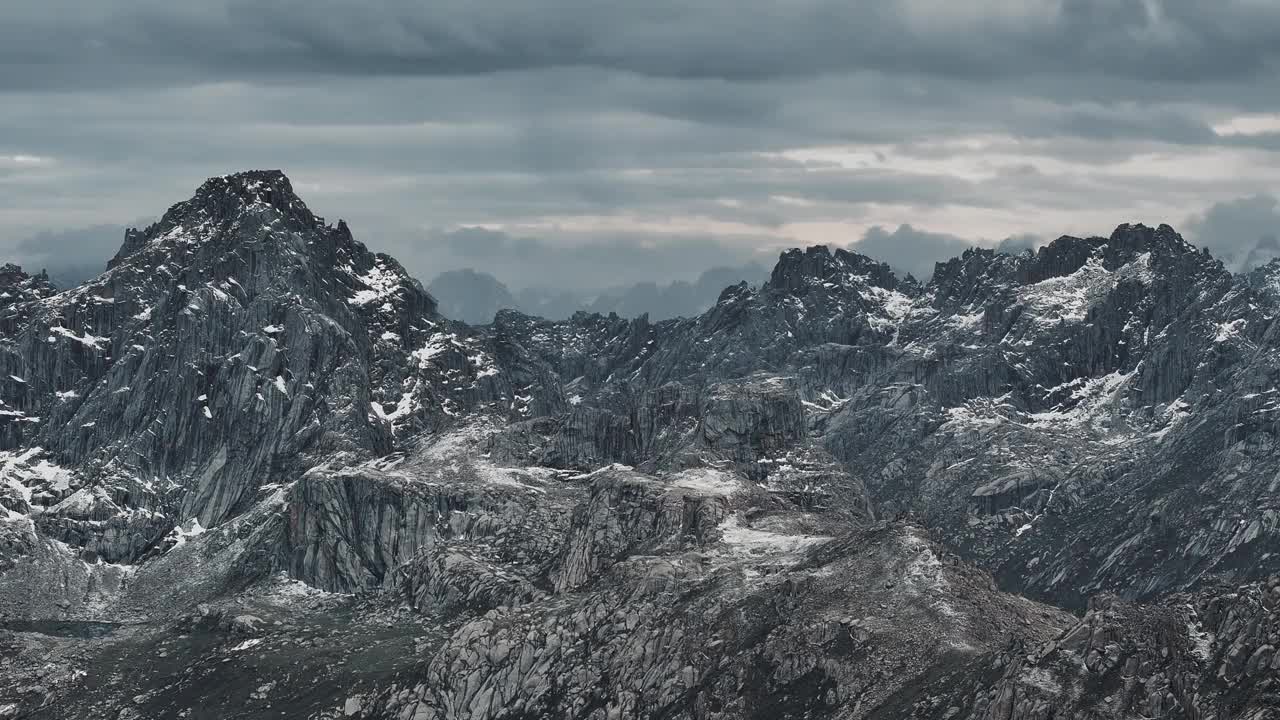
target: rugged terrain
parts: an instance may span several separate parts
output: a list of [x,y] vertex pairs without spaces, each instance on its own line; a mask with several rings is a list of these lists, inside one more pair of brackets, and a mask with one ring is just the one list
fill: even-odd
[[0,274],[0,717],[61,718],[698,718],[1280,718],[1280,507],[1279,264],[1238,277],[1166,226],[1121,225],[1109,238],[1064,238],[1016,256],[976,249],[940,265],[925,285],[858,254],[820,247],[784,252],[765,284],[729,286],[702,316],[658,322],[582,313],[556,323],[504,310],[484,327],[453,322],[393,258],[368,251],[344,225],[313,216],[280,172],[258,171],[211,179],[148,229],[131,231],[103,275],[66,291],[10,265]]

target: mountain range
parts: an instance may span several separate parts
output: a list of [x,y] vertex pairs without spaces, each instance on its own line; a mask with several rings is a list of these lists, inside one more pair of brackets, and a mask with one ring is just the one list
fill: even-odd
[[677,280],[660,286],[657,282],[646,282],[594,291],[579,291],[533,286],[513,292],[501,281],[487,273],[468,268],[441,273],[427,285],[427,290],[440,304],[441,311],[448,317],[472,324],[484,324],[492,321],[498,311],[505,309],[519,310],[523,313],[555,320],[566,320],[578,312],[605,314],[613,313],[625,317],[648,316],[652,321],[699,315],[714,304],[723,288],[743,282],[758,285],[768,277],[767,270],[753,263],[739,267],[718,267],[704,271],[693,283]]
[[345,224],[315,217],[278,170],[214,177],[146,229],[130,230],[104,273],[69,290],[8,264],[0,272],[0,718],[331,718],[460,719],[1071,718],[1275,718],[1280,710],[1280,385],[1280,262],[1237,276],[1167,226],[1121,225],[1108,237],[1066,237],[1016,255],[975,248],[939,265],[923,285],[859,254],[820,246],[784,251],[764,282],[724,286],[703,312],[665,320],[581,312],[555,321],[500,307],[479,325],[449,317],[459,300],[440,301],[389,256],[369,251]]

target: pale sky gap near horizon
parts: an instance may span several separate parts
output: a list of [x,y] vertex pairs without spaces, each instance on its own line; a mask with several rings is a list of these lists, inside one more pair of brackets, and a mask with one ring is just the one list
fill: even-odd
[[362,242],[396,256],[424,282],[441,271],[469,265],[519,286],[603,287],[642,280],[688,279],[708,267],[755,261],[768,267],[782,248],[820,243],[858,248],[917,274],[972,244],[1025,246],[1064,234],[1107,234],[1121,222],[1168,223],[1239,271],[1280,254],[1280,3],[1263,0],[971,0],[872,0],[544,1],[274,0],[18,0],[6,4],[0,30],[0,258],[34,266],[103,261],[121,244],[121,227],[157,216],[209,177],[252,168],[282,168],[311,208],[332,221],[344,217]]

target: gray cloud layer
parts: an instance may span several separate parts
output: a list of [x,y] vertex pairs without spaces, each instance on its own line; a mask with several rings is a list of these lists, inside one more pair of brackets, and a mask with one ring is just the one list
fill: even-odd
[[[1106,233],[1120,222],[1178,223],[1194,212],[1194,237],[1252,237],[1256,228],[1220,218],[1266,213],[1241,198],[1280,194],[1280,86],[1280,5],[1260,0],[978,0],[962,3],[939,0],[716,0],[708,2],[582,0],[507,2],[376,0],[118,0],[19,0],[7,4],[0,28],[0,255],[41,261],[21,240],[42,232],[131,222],[182,199],[205,177],[251,167],[283,167],[309,204],[326,217],[345,217],[369,245],[394,252],[425,279],[447,268],[482,264],[506,281],[516,269],[548,283],[584,284],[603,274],[666,281],[717,265],[769,257],[786,245],[854,242],[919,275],[959,247],[1009,236]],[[454,241],[476,226],[496,228],[510,244],[470,258]],[[1243,116],[1260,125],[1240,131],[1228,121]],[[96,236],[79,245],[87,256],[99,253]]]
[[[1273,39],[1280,33],[1280,12],[1273,4],[1248,0],[1145,2],[1141,0],[981,0],[964,4],[927,0],[874,0],[852,3],[818,0],[740,0],[691,4],[669,0],[636,3],[623,0],[544,0],[536,3],[447,0],[426,4],[409,0],[214,0],[200,3],[141,0],[101,3],[78,0],[43,0],[39,4],[20,2],[3,34],[8,84],[31,84],[21,65],[84,70],[90,61],[101,71],[128,70],[127,80],[162,80],[185,71],[227,74],[469,75],[489,72],[567,67],[593,67],[661,77],[752,80],[856,71],[909,72],[965,78],[1068,72],[1181,83],[1236,79],[1272,69],[1280,53]],[[72,83],[71,71],[53,78]],[[171,70],[153,70],[163,60]]]
[[1201,216],[1191,218],[1188,223],[1191,239],[1201,246],[1207,247],[1233,271],[1239,271],[1260,265],[1280,257],[1280,200],[1275,196],[1261,194],[1213,205]]
[[15,261],[34,271],[45,269],[50,273],[51,279],[60,287],[67,287],[84,281],[104,271],[107,260],[116,252],[122,242],[125,230],[124,226],[108,225],[99,225],[91,227],[41,232],[16,242],[13,252]]

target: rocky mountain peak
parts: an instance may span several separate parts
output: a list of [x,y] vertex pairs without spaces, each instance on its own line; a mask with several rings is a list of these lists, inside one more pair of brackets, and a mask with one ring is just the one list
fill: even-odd
[[1241,276],[1241,282],[1246,286],[1260,293],[1274,302],[1280,302],[1280,259],[1274,259]]
[[182,210],[201,209],[213,216],[228,216],[244,209],[262,205],[314,222],[318,219],[310,213],[305,204],[295,193],[288,177],[279,170],[253,170],[209,178],[199,187],[191,200],[183,204]]
[[[0,266],[0,288],[4,288],[15,287],[33,279],[31,275],[24,271],[22,267],[13,263],[6,263]],[[34,277],[47,280],[47,273],[42,271]]]
[[1140,224],[1121,224],[1107,237],[1080,238],[1071,236],[1063,236],[1038,250],[1030,267],[1033,275],[1039,274],[1048,277],[1073,272],[1096,255],[1110,269],[1123,265],[1146,253],[1162,257],[1175,257],[1196,251],[1195,247],[1188,243],[1170,225],[1162,224],[1155,228]]
[[[244,240],[271,236],[277,230],[301,233],[326,229],[324,219],[314,215],[296,194],[287,176],[279,170],[255,170],[210,178],[203,183],[190,198],[174,205],[155,223],[144,229],[129,228],[121,249],[108,264],[108,268],[115,267],[148,245],[155,245],[167,256],[186,246],[203,244],[212,239]],[[340,222],[336,231],[349,237],[344,224]]]
[[11,262],[0,266],[0,308],[26,300],[36,299],[53,295],[56,291],[47,274],[44,270],[35,275],[30,275],[19,266]]
[[934,273],[928,284],[936,307],[959,307],[986,300],[1012,283],[1018,271],[1027,261],[1026,254],[1014,255],[1000,253],[988,248],[969,248],[960,256],[936,264]]
[[897,290],[900,282],[888,265],[874,260],[866,256],[840,248],[833,251],[826,245],[815,245],[803,250],[797,248],[783,252],[773,270],[768,285],[770,289],[786,293],[801,294],[816,286],[827,284],[840,286],[853,282],[889,290]]
[[1009,254],[986,248],[970,248],[958,257],[937,264],[931,284],[938,297],[967,302],[987,296],[996,288],[1024,284],[1033,284],[1049,279],[1073,274],[1090,262],[1097,262],[1110,272],[1139,259],[1146,252],[1153,258],[1176,258],[1196,252],[1196,248],[1187,242],[1170,225],[1162,224],[1155,228],[1140,224],[1122,224],[1108,237],[1093,236],[1085,238],[1067,235],[1061,236],[1033,252]]
[[130,229],[120,250],[108,265],[108,273],[87,285],[100,287],[96,292],[136,311],[166,295],[203,286],[215,287],[248,303],[264,291],[273,297],[283,293],[312,300],[329,314],[342,315],[350,311],[396,316],[406,313],[428,316],[435,313],[435,300],[392,258],[369,251],[340,219],[334,226],[313,214],[295,193],[289,179],[278,170],[258,170],[210,178],[188,199],[173,205],[159,221],[142,230]]
[[[288,179],[279,171],[253,171],[210,179],[146,230],[132,230],[105,274],[45,302],[19,302],[0,309],[0,332],[17,350],[0,354],[0,368],[11,383],[0,390],[9,420],[0,430],[0,451],[30,440],[70,465],[103,462],[112,466],[112,482],[130,489],[129,507],[171,514],[170,521],[197,518],[207,528],[235,513],[267,475],[314,445],[367,452],[384,445],[390,432],[376,416],[370,420],[371,403],[392,392],[391,405],[400,399],[410,349],[421,348],[435,321],[435,301],[391,258],[373,253],[353,237],[344,223],[329,227],[297,198]],[[140,548],[113,545],[95,551],[112,560],[137,557]],[[148,484],[157,475],[188,491],[171,498]],[[169,530],[158,525],[143,533],[148,537]],[[5,277],[24,278],[17,269],[6,269]],[[382,365],[369,359],[376,344]],[[52,352],[64,359],[55,363],[44,358]],[[157,452],[158,442],[174,450]]]
[[1194,251],[1195,248],[1170,226],[1162,223],[1155,229],[1139,223],[1137,224],[1121,224],[1113,232],[1107,242],[1109,246],[1118,250],[1126,250],[1134,252],[1164,252],[1181,253]]

